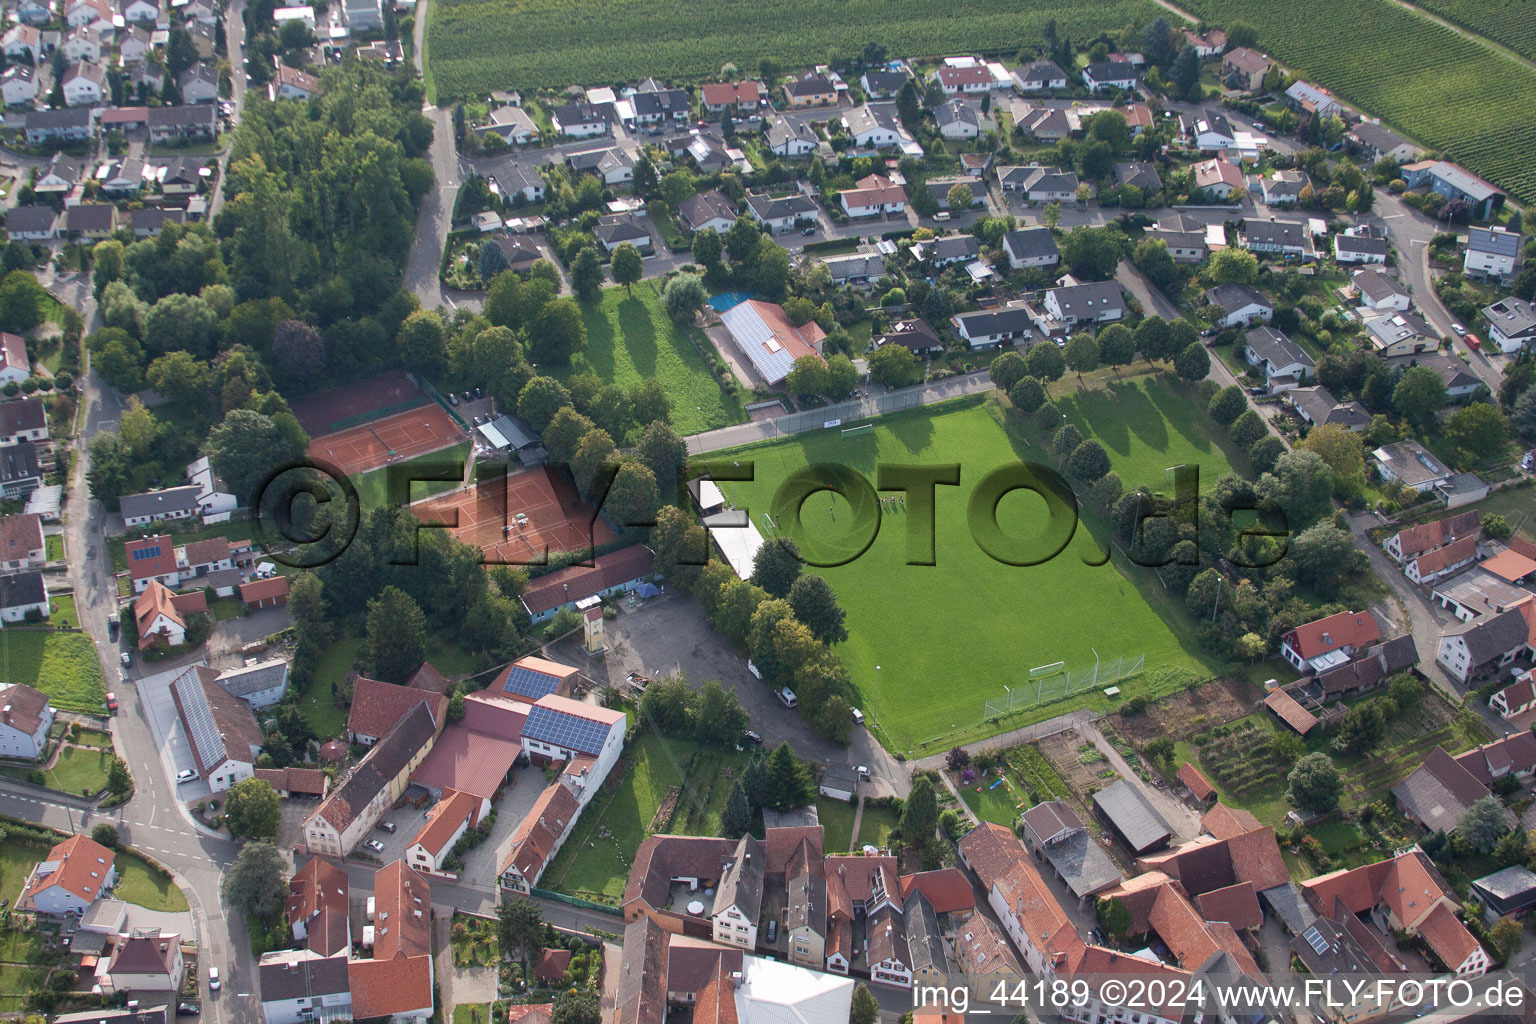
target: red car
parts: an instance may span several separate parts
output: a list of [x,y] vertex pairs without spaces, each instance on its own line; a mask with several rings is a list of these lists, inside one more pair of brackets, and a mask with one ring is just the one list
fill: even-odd
[[1474,335],[1468,334],[1464,336],[1464,341],[1468,348],[1474,350],[1480,350],[1481,344],[1480,340]]

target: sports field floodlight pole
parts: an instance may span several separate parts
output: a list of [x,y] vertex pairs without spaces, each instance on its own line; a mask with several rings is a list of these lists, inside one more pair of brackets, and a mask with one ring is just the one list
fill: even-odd
[[879,682],[881,666],[877,664],[875,667],[876,671],[875,697],[874,716],[876,726],[878,729],[878,711],[879,689]]
[[1013,709],[1012,694],[1011,688],[1007,684],[1003,684],[1005,691],[1009,694],[1008,705],[1008,713],[1011,713]]
[[1095,657],[1094,684],[1095,688],[1097,685],[1097,678],[1099,670],[1099,657],[1095,648],[1090,648]]
[[1211,615],[1211,621],[1214,622],[1218,606],[1222,583],[1224,582],[1224,577],[1218,574],[1218,586],[1215,597],[1213,600],[1213,607]]

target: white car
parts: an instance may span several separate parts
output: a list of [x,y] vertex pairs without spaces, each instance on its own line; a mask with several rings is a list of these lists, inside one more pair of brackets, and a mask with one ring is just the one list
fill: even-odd
[[177,784],[193,781],[198,777],[196,771],[192,769],[185,769],[177,773],[176,780]]
[[867,780],[871,778],[871,772],[868,766],[861,765],[856,768],[857,775],[862,779]]
[[382,853],[386,847],[378,840],[368,840],[365,845],[371,850],[378,853]]
[[220,989],[221,985],[219,970],[217,967],[209,967],[209,987],[211,991],[216,991]]

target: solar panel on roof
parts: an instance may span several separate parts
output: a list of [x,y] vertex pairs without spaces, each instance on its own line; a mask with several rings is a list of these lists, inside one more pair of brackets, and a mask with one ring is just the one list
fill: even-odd
[[510,668],[507,680],[503,687],[504,692],[517,694],[535,700],[556,692],[559,686],[559,677],[520,666],[514,666]]
[[551,708],[535,706],[531,711],[523,729],[524,736],[566,749],[592,754],[599,753],[609,728],[602,723],[557,711]]
[[225,755],[225,748],[195,669],[182,675],[174,683],[183,713],[183,717],[202,766],[212,766],[221,762]]
[[132,552],[132,559],[136,561],[149,558],[158,558],[161,554],[161,549],[159,545],[153,545],[137,549]]
[[1304,936],[1315,952],[1321,955],[1327,951],[1329,943],[1315,925],[1306,930]]

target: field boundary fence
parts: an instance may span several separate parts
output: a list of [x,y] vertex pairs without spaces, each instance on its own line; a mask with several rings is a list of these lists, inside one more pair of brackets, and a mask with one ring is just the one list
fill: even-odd
[[1142,672],[1145,667],[1145,654],[1108,659],[1076,670],[1066,668],[1063,662],[1031,671],[1031,677],[1008,690],[1004,695],[987,699],[982,710],[982,719],[1001,718],[1049,702],[1091,689],[1106,688]]

